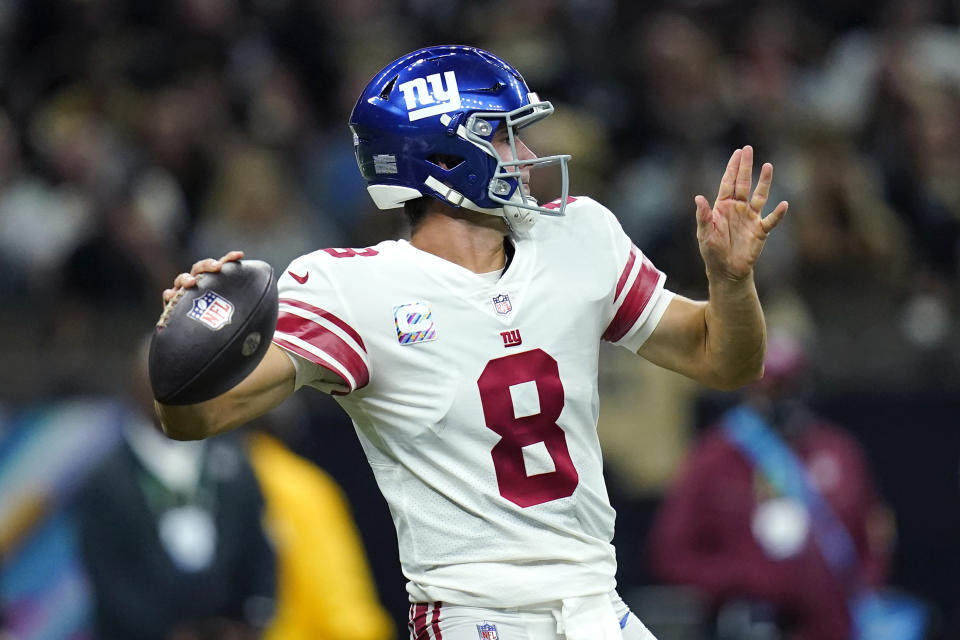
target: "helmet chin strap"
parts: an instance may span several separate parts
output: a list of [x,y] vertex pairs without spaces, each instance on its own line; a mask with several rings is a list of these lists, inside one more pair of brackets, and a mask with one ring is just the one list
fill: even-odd
[[459,192],[441,182],[433,176],[428,176],[424,182],[425,186],[440,194],[452,206],[465,208],[485,214],[502,217],[511,231],[521,233],[530,230],[537,221],[537,210],[529,207],[531,203],[536,206],[537,202],[532,196],[528,196],[524,199],[520,194],[519,189],[514,193],[509,202],[516,202],[519,206],[507,204],[500,208],[487,208],[481,207]]
[[[503,205],[501,212],[508,226],[512,231],[521,233],[529,230],[538,221],[538,211],[529,208],[511,205]],[[524,199],[517,191],[511,199],[511,201],[523,201]],[[526,200],[532,200],[536,205],[536,201],[531,196],[527,196]]]

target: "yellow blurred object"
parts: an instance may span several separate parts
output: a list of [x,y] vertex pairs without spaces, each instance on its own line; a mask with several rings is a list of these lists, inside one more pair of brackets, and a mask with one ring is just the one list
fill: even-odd
[[266,529],[277,550],[278,589],[276,616],[264,636],[264,640],[389,640],[395,637],[394,625],[379,601],[360,539],[344,496],[332,478],[310,462],[294,454],[273,437],[258,432],[249,439],[251,461],[260,482],[266,504]]
[[8,554],[24,539],[28,536],[37,524],[50,512],[51,508],[45,495],[38,492],[24,492],[24,495],[17,496],[11,501],[13,507],[9,507],[0,519],[0,556]]
[[623,488],[636,498],[660,495],[668,484],[687,452],[694,429],[694,408],[699,386],[688,378],[654,365],[623,349],[604,348],[601,352],[601,405],[598,422],[598,433],[606,464],[623,482]]

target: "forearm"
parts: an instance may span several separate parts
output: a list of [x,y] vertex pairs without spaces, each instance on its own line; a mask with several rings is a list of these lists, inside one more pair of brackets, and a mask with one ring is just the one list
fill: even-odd
[[275,407],[292,392],[292,387],[289,392],[252,396],[234,390],[209,401],[192,405],[172,406],[155,402],[155,409],[162,429],[169,438],[176,440],[200,440],[226,432],[242,425],[266,413]]
[[163,432],[170,438],[176,440],[201,440],[230,429],[229,425],[219,423],[218,417],[225,414],[217,409],[217,399],[193,405],[173,406],[155,402],[155,411]]
[[704,309],[704,351],[715,386],[724,389],[733,389],[759,380],[763,373],[763,360],[766,349],[766,324],[752,275],[738,280],[707,274],[710,288],[710,296]]
[[271,345],[263,359],[249,376],[232,389],[221,395],[208,401],[191,405],[173,406],[155,403],[156,412],[164,432],[168,437],[178,440],[199,440],[228,431],[266,413],[277,406],[294,392],[295,370],[288,356],[277,346]]

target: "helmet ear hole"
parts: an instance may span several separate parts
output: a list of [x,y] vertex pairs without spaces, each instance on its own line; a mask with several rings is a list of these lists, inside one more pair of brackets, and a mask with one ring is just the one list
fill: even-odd
[[464,162],[464,158],[449,154],[433,154],[427,157],[427,161],[445,170],[450,171]]

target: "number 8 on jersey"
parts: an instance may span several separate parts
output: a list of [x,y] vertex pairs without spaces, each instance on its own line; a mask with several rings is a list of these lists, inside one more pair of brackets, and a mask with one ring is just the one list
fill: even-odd
[[[565,434],[557,422],[564,405],[564,392],[557,361],[540,348],[491,360],[484,369],[477,382],[486,426],[502,437],[491,451],[500,495],[521,507],[529,507],[572,495],[578,484],[578,475],[568,450]],[[528,475],[524,459],[523,448],[542,442],[554,464],[553,472]],[[518,417],[511,388],[525,383],[534,383],[539,403],[539,412]]]

